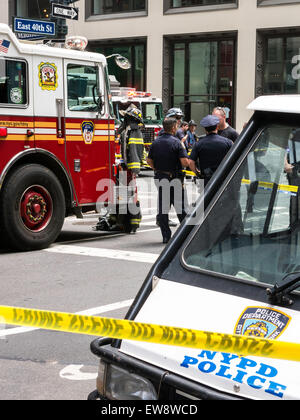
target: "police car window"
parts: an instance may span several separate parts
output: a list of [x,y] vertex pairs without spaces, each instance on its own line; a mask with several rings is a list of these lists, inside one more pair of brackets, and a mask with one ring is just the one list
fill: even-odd
[[26,67],[26,63],[22,61],[12,60],[0,58],[0,102],[3,106],[8,105],[18,107],[27,104],[27,90]]
[[99,76],[99,72],[98,67],[94,66],[90,66],[75,64],[69,64],[67,67],[67,78],[68,100],[68,109],[72,111],[85,111],[89,112],[93,111],[97,111],[97,105],[98,93],[99,81],[98,83]]
[[300,270],[300,214],[300,128],[280,125],[273,125],[264,129],[261,133],[256,144],[241,167],[230,182],[185,250],[184,255],[184,260],[187,265],[194,268],[236,277],[250,281],[271,284],[281,280],[286,274]]

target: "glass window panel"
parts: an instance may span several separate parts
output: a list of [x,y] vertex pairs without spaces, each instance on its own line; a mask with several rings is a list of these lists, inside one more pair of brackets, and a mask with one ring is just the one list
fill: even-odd
[[189,47],[190,79],[189,83],[190,89],[190,93],[195,94],[216,94],[217,70],[217,61],[218,57],[217,52],[217,42],[200,42],[198,43],[191,43]]
[[173,101],[173,106],[176,107],[183,108],[184,106],[184,96],[174,96]]
[[46,19],[50,17],[50,12],[51,6],[50,8],[49,0],[40,0],[36,1],[30,0],[15,0],[15,4],[16,16],[20,17],[36,19],[40,19],[41,18]]
[[114,58],[108,59],[108,70],[110,75],[114,75],[122,87],[131,87],[135,88],[139,91],[145,91],[145,65],[146,61],[145,54],[146,45],[119,45],[114,46],[100,45],[91,46],[92,50],[108,56],[115,54],[119,54],[127,58],[131,63],[131,68],[125,71],[119,67],[115,62]]
[[285,72],[284,77],[284,92],[290,94],[296,94],[300,92],[299,85],[299,80],[294,79],[292,76],[293,67],[296,65],[292,63],[292,57],[300,55],[300,37],[288,37],[286,40],[285,64],[284,69]]
[[281,38],[271,38],[267,40],[267,61],[270,62],[282,62],[283,60],[283,39]]
[[220,41],[219,52],[218,74],[218,78],[219,88],[218,90],[220,94],[227,93],[232,93],[233,89],[233,81],[234,73],[233,75],[234,69],[233,62],[234,46],[233,41]]
[[184,256],[186,263],[192,267],[213,272],[232,276],[256,282],[273,284],[281,279],[288,273],[300,270],[300,249],[298,245],[300,221],[300,198],[299,194],[300,178],[300,127],[273,124],[263,130],[249,155],[228,185],[214,206],[186,249]]
[[[210,41],[200,40],[199,42],[189,41],[174,44],[174,82],[173,86],[174,92],[172,105],[181,106],[185,114],[187,120],[193,119],[199,121],[206,115],[212,111],[215,106],[225,106],[228,110],[228,121],[231,125],[233,115],[232,111],[233,105],[234,74],[235,62],[235,45],[234,40],[214,41]],[[199,133],[202,129],[198,127]]]
[[185,44],[179,43],[181,44],[175,44],[174,49],[174,94],[176,95],[180,95],[184,94],[185,84]]
[[92,8],[93,14],[98,15],[102,15],[118,13],[128,13],[142,11],[146,11],[146,1],[144,0],[93,0]]
[[266,40],[266,59],[264,67],[264,94],[295,94],[300,93],[300,85],[299,80],[294,79],[292,74],[293,68],[295,65],[292,61],[293,57],[300,55],[300,37],[291,37],[281,36],[283,37],[270,38]]
[[76,64],[71,64],[67,66],[68,99],[68,108],[72,111],[97,111],[97,106],[95,102],[97,101],[97,93],[99,85],[98,81],[99,77],[99,72],[98,67],[78,65]]
[[294,56],[300,54],[300,37],[288,37],[286,41],[286,59],[289,60]]
[[282,84],[283,74],[282,63],[266,63],[265,68],[265,72],[264,77],[265,81],[264,88],[264,93],[267,94],[273,94],[282,93]]
[[27,91],[26,68],[26,63],[21,61],[12,60],[8,60],[1,58],[0,61],[0,104],[8,104],[16,106],[21,105],[25,105],[27,102]]
[[163,114],[162,103],[144,103],[146,102],[142,103],[142,108],[143,120],[144,124],[162,124],[163,118]]
[[264,77],[264,94],[271,94],[282,93],[283,89],[282,84],[283,84],[284,52],[284,42],[283,38],[268,38],[267,41],[267,48],[265,68]]
[[218,5],[231,4],[237,2],[234,0],[172,0],[171,3],[171,8],[191,7],[199,6]]

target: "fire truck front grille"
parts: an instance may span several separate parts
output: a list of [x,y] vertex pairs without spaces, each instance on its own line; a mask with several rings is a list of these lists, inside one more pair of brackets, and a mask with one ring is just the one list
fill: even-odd
[[154,128],[144,128],[142,131],[142,132],[144,139],[144,143],[152,143],[154,141],[155,131],[154,133]]

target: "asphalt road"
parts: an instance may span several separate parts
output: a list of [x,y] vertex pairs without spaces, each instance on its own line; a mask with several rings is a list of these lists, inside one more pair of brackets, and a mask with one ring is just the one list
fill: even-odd
[[[72,217],[66,219],[63,230],[56,243],[46,250],[36,252],[20,253],[10,252],[4,249],[0,250],[1,268],[0,273],[1,295],[1,305],[5,305],[76,313],[88,310],[95,315],[100,314],[108,317],[123,318],[157,256],[163,249],[161,234],[155,223],[156,206],[156,192],[147,188],[153,181],[150,171],[139,178],[141,199],[144,219],[139,230],[135,235],[129,235],[94,232],[91,227],[97,223],[97,215],[91,213],[83,221]],[[40,399],[55,400],[84,400],[95,387],[98,364],[98,360],[90,351],[89,346],[94,337],[40,330],[33,331],[23,328],[2,325],[0,332],[0,400],[36,400]]]

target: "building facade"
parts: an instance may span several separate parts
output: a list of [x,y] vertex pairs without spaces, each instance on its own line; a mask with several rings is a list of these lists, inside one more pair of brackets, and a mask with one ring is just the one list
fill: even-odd
[[[297,66],[300,61],[300,0],[100,0],[79,0],[73,4],[80,9],[79,21],[68,21],[69,34],[85,35],[89,40],[89,49],[109,55],[118,52],[129,58],[133,64],[131,70],[126,72],[118,70],[114,65],[113,60],[109,61],[110,73],[115,74],[122,84],[150,91],[163,98],[165,109],[175,105],[183,108],[187,119],[199,120],[216,106],[223,106],[227,108],[230,121],[239,131],[252,114],[245,108],[257,96],[264,94],[291,93],[300,93],[300,84],[298,76]],[[8,20],[15,14],[21,17],[45,17],[49,12],[49,0],[9,0]],[[38,9],[33,5],[38,3]]]

